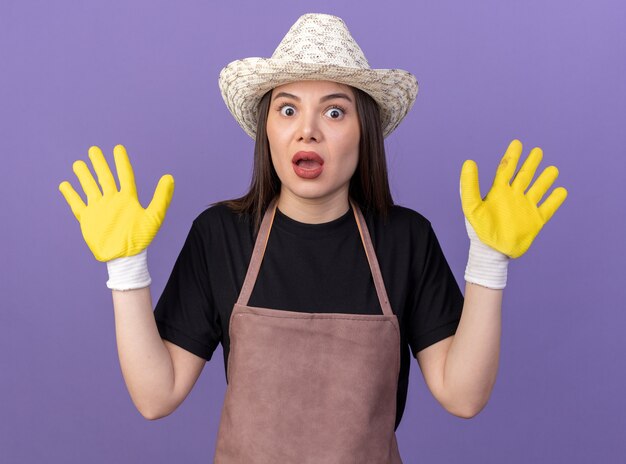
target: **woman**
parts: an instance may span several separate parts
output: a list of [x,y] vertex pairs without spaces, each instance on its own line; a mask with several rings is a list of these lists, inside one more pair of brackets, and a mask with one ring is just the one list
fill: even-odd
[[386,175],[383,138],[394,130],[412,106],[418,89],[414,76],[402,70],[372,70],[343,22],[334,16],[308,14],[296,21],[270,59],[251,58],[230,63],[220,74],[220,87],[226,104],[243,129],[256,140],[253,178],[249,192],[244,197],[215,205],[197,216],[153,314],[145,250],[161,225],[173,192],[173,179],[168,174],[159,181],[152,203],[144,210],[137,201],[132,170],[123,146],[114,149],[120,192],[99,148],[88,151],[102,188],[102,194],[84,162],[78,160],[73,167],[88,197],[87,207],[66,181],[59,186],[81,225],[83,235],[97,259],[107,262],[115,309],[116,329],[121,367],[134,404],[147,419],[168,416],[186,397],[219,342],[223,345],[228,386],[218,434],[215,462],[235,463],[344,462],[401,463],[394,433],[405,409],[410,353],[416,357],[431,392],[447,411],[461,417],[472,417],[485,406],[495,381],[499,351],[501,301],[509,257],[519,257],[564,200],[567,192],[559,187],[537,208],[538,203],[557,177],[556,167],[549,167],[527,191],[542,154],[535,148],[510,184],[523,147],[513,140],[502,160],[488,196],[481,200],[475,163],[466,161],[461,174],[461,196],[470,243],[464,300],[448,266],[429,222],[417,212],[393,204]]

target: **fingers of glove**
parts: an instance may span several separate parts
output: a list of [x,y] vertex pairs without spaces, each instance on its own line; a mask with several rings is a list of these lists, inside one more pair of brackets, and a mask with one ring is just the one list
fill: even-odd
[[102,197],[102,195],[96,182],[85,162],[81,160],[78,160],[73,163],[73,170],[77,177],[87,197],[87,202],[88,204]]
[[174,178],[169,174],[162,176],[157,185],[154,196],[147,209],[147,212],[154,217],[156,217],[159,223],[162,223],[172,198],[174,190]]
[[548,166],[540,175],[526,193],[527,198],[534,204],[538,204],[541,199],[550,188],[558,176],[559,172],[555,166]]
[[100,183],[104,195],[109,195],[115,193],[117,189],[114,178],[108,165],[100,148],[96,146],[93,146],[89,148],[88,154],[98,178],[98,182]]
[[60,191],[71,208],[72,212],[78,221],[80,221],[81,212],[87,207],[81,198],[68,181],[63,181],[59,186]]
[[568,194],[567,190],[563,187],[559,187],[552,191],[552,192],[544,202],[539,207],[539,212],[545,223],[547,223],[565,200]]
[[509,145],[504,155],[501,160],[496,172],[494,180],[494,184],[498,183],[502,184],[509,183],[515,172],[517,164],[522,152],[522,145],[520,141],[515,138]]
[[542,150],[536,146],[529,154],[516,176],[511,185],[515,190],[523,192],[528,188],[542,159],[543,155]]
[[462,167],[460,181],[462,207],[466,216],[477,208],[482,201],[479,184],[478,171],[476,163],[472,160],[466,160]]
[[135,197],[137,196],[134,173],[125,148],[123,145],[116,145],[114,148],[114,155],[116,167],[120,185],[120,191]]

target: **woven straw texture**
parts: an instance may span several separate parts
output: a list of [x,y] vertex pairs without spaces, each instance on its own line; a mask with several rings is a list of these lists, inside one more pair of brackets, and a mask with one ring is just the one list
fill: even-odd
[[258,104],[263,95],[269,90],[286,83],[304,80],[327,80],[342,83],[361,89],[370,95],[379,104],[384,137],[388,136],[398,125],[412,107],[418,91],[417,81],[411,73],[398,69],[371,69],[361,49],[351,35],[343,21],[335,16],[324,14],[305,14],[291,27],[270,58],[248,58],[231,62],[220,73],[219,86],[226,105],[245,132],[254,139],[256,134]]

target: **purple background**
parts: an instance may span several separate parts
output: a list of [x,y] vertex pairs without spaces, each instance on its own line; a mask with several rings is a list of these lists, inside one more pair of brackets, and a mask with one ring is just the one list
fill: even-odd
[[174,414],[159,421],[145,421],[133,406],[122,378],[116,350],[113,312],[105,265],[95,260],[83,240],[77,222],[57,188],[66,179],[82,192],[71,168],[73,161],[86,158],[89,145],[100,145],[110,163],[114,144],[125,143],[135,170],[140,199],[146,207],[161,174],[172,173],[177,188],[165,222],[149,250],[153,301],[159,296],[193,219],[211,202],[242,194],[250,182],[252,142],[236,124],[221,99],[216,80],[221,68],[232,60],[252,56],[269,56],[298,15],[311,11],[341,15],[374,68],[402,67],[416,74],[421,88],[414,108],[387,142],[392,192],[397,203],[413,208],[430,218],[457,279],[462,283],[468,245],[458,194],[458,174],[466,158],[477,160],[484,195],[508,141],[519,137],[527,151],[535,145],[544,148],[543,167],[555,163],[562,173],[556,183],[569,189],[569,197],[524,257],[511,263],[503,308],[503,339],[498,380],[488,406],[473,420],[458,419],[441,408],[426,389],[417,365],[413,360],[407,408],[397,436],[405,463],[558,463],[619,462],[626,453],[625,292],[625,234],[626,59],[625,4],[620,1],[477,1],[297,2],[31,1],[3,0],[0,4],[0,153],[4,174],[0,183],[2,264],[0,326],[0,462],[53,463],[210,462],[226,383],[220,346],[188,398]]

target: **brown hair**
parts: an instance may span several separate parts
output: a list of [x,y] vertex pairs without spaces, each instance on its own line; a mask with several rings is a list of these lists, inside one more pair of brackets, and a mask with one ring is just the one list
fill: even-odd
[[[386,217],[390,207],[394,204],[389,187],[383,134],[378,105],[369,94],[359,89],[351,87],[354,93],[356,107],[360,123],[359,157],[357,167],[350,181],[349,195],[364,212],[369,211]],[[273,198],[279,194],[281,182],[272,164],[270,149],[266,129],[272,91],[270,90],[261,99],[258,108],[258,118],[254,154],[254,165],[251,183],[248,192],[242,197],[215,203],[226,205],[238,214],[248,214],[253,218],[255,232],[258,231],[264,212]]]

